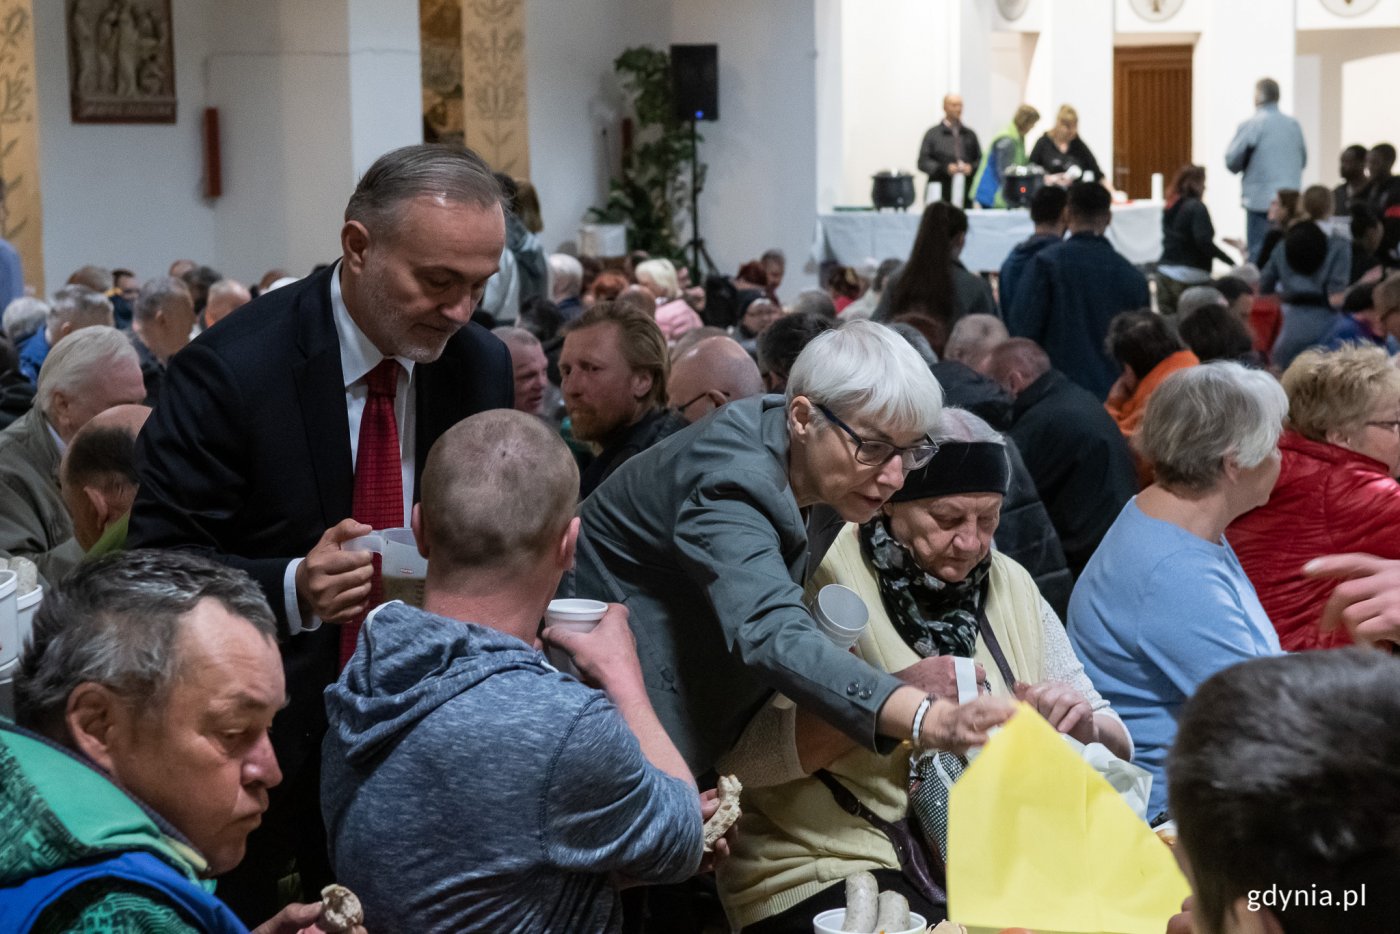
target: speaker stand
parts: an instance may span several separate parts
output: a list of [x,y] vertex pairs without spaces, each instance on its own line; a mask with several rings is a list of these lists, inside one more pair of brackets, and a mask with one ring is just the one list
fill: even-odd
[[691,171],[690,202],[692,229],[692,237],[682,249],[682,253],[691,253],[691,284],[701,284],[707,275],[718,270],[707,249],[700,231],[698,204],[701,188],[698,169],[698,140],[697,121],[692,117],[689,121],[690,127]]

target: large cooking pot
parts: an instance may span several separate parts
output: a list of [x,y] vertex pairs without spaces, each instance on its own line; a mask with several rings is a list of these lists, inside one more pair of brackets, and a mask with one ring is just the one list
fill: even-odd
[[1003,176],[1003,197],[1008,208],[1019,208],[1028,207],[1035,194],[1043,187],[1046,173],[1042,167],[1034,165],[1017,165],[1007,169]]
[[915,189],[913,176],[906,173],[894,173],[883,171],[872,176],[873,182],[871,196],[872,203],[877,210],[887,208],[904,210],[915,202]]

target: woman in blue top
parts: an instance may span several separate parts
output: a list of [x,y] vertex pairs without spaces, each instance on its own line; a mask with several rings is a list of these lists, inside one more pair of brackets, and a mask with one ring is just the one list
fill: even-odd
[[1277,635],[1223,532],[1233,519],[1267,502],[1280,470],[1278,442],[1289,403],[1273,376],[1232,363],[1218,362],[1183,370],[1163,382],[1148,404],[1138,439],[1139,450],[1155,469],[1156,481],[1126,505],[1089,562],[1071,597],[1068,626],[1071,640],[1091,680],[1119,714],[1135,742],[1134,760],[1153,774],[1148,816],[1158,815],[1166,806],[1165,759],[1175,736],[1177,714],[1198,685],[1218,671],[1243,660],[1281,653]]

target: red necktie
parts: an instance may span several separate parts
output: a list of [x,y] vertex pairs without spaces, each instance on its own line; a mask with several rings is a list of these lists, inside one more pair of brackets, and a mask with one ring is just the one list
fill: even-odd
[[[360,424],[353,490],[352,518],[380,530],[401,527],[404,521],[403,492],[399,440],[394,407],[400,365],[393,359],[387,357],[367,375],[368,393]],[[364,616],[341,626],[340,663],[342,669],[353,653]],[[372,609],[382,601],[381,557],[376,554],[373,558],[373,573],[368,608]]]

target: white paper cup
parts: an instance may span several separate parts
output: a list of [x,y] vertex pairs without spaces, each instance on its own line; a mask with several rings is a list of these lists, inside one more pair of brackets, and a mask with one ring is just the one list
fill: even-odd
[[[589,599],[568,598],[552,600],[545,611],[544,628],[557,628],[578,632],[591,632],[607,612],[608,606],[605,602]],[[581,673],[573,663],[570,655],[562,649],[550,646],[548,656],[556,668],[581,680]]]
[[811,611],[819,629],[838,646],[843,649],[848,649],[856,644],[869,621],[868,607],[856,592],[843,585],[831,584],[821,588],[812,603]]
[[17,573],[10,570],[0,570],[0,666],[9,665],[18,659],[22,642],[19,628],[16,593],[18,584]]
[[592,630],[607,612],[608,605],[601,601],[586,599],[570,598],[552,600],[545,612],[545,627],[556,626],[574,631],[587,632]]
[[[818,914],[814,919],[813,926],[814,934],[842,934],[845,915],[845,909],[833,909]],[[885,931],[881,934],[923,934],[927,927],[926,919],[918,913],[910,912],[912,927],[904,931]]]

